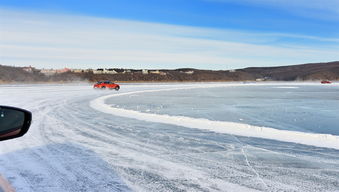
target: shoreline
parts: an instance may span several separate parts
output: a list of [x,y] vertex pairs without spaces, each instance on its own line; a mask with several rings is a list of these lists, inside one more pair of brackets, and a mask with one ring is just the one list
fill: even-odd
[[[165,83],[240,83],[244,84],[249,83],[261,84],[268,83],[317,83],[321,84],[320,81],[322,80],[317,80],[297,81],[228,81],[220,80],[218,81],[213,80],[209,81],[114,81],[112,82],[126,84],[136,83],[151,84],[155,84],[160,83],[158,84]],[[25,85],[25,84],[29,85],[40,84],[44,84],[48,85],[49,84],[53,85],[54,84],[93,84],[97,82],[95,81],[57,81],[45,82],[41,81],[25,82],[21,82],[17,81],[13,82],[5,81],[0,81],[0,85]],[[332,81],[332,85],[333,84],[339,83],[336,81]]]

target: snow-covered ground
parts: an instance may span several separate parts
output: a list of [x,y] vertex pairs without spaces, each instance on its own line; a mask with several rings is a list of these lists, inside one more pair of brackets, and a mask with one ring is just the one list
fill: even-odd
[[0,86],[0,105],[10,105],[24,108],[33,112],[33,123],[29,132],[24,137],[0,143],[0,172],[14,187],[18,191],[339,191],[338,112],[338,97],[339,87],[335,85],[323,87],[313,84],[239,84],[205,83],[203,84],[135,84],[121,85],[121,91],[93,90],[90,85],[42,85]]

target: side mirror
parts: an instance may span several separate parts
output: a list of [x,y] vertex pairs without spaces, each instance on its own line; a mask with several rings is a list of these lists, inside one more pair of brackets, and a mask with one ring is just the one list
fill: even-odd
[[32,118],[32,116],[31,112],[27,111],[26,110],[12,107],[4,106],[0,106],[0,141],[4,140],[11,139],[23,136],[28,130],[30,126]]

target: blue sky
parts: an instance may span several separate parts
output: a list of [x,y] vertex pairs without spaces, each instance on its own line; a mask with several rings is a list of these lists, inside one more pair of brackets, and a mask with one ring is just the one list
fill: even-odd
[[339,60],[339,0],[296,0],[292,1],[280,0],[146,0],[142,1],[130,0],[98,0],[94,1],[84,0],[60,0],[56,1],[34,0],[0,0],[0,22],[2,30],[0,38],[0,63],[19,66],[30,65],[47,68],[69,67],[78,68],[114,67],[139,68],[167,68],[190,67],[208,69],[226,69],[256,66],[273,66],[312,62],[322,62]]

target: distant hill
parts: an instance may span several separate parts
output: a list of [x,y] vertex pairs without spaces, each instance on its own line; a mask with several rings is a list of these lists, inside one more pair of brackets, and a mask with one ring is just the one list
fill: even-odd
[[116,69],[117,74],[94,74],[93,72],[89,71],[79,73],[73,72],[68,72],[49,75],[45,75],[37,69],[29,72],[25,71],[23,67],[13,67],[0,65],[0,82],[6,83],[11,82],[23,82],[27,83],[36,82],[61,82],[84,81],[88,81],[93,82],[101,80],[124,81],[136,82],[144,81],[157,82],[180,81],[257,81],[297,81],[320,80],[339,80],[339,61],[334,62],[305,64],[275,67],[255,67],[233,70],[201,70],[189,68],[185,68],[172,70],[149,70],[148,75],[139,70],[129,69],[127,74],[124,69]]
[[[339,61],[334,62],[324,63],[318,63],[295,65],[275,67],[255,67],[233,70],[220,70],[216,71],[212,70],[201,70],[189,68],[185,68],[173,70],[159,70],[167,74],[166,75],[150,74],[145,75],[141,73],[115,74],[87,74],[87,79],[94,82],[104,79],[116,81],[251,81],[260,80],[283,81],[297,81],[320,80],[339,80]],[[192,74],[188,74],[189,70],[194,72]]]
[[321,63],[303,64],[299,65],[295,65],[276,67],[255,67],[247,68],[239,70],[252,75],[257,78],[268,78],[274,80],[283,81],[306,80],[319,80],[323,79],[334,80],[339,80],[339,61],[335,61],[337,62]]
[[31,73],[24,71],[22,67],[15,67],[0,65],[0,82],[27,82],[44,81],[46,80],[43,74],[33,72]]
[[18,82],[33,83],[38,82],[36,83],[51,82],[66,82],[77,81],[88,80],[83,78],[77,74],[68,72],[66,73],[56,74],[51,76],[47,76],[40,72],[40,70],[35,69],[29,72],[25,71],[23,67],[16,67],[0,65],[0,83],[7,83]]

